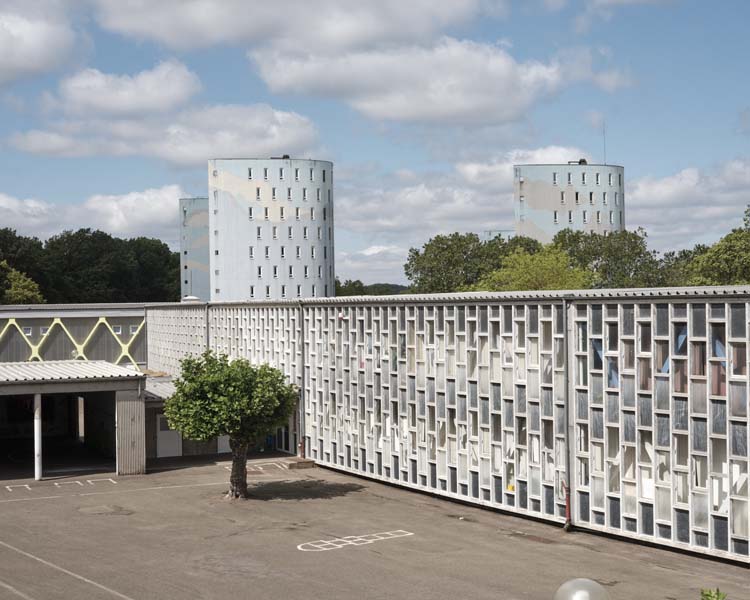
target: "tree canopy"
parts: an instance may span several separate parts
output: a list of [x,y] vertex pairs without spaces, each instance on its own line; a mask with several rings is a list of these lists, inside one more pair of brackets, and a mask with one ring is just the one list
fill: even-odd
[[532,254],[520,248],[503,259],[501,268],[486,275],[470,289],[476,291],[550,290],[577,289],[589,287],[594,276],[592,272],[573,264],[569,256],[562,250],[554,246],[548,246],[540,251]]
[[62,232],[43,243],[36,238],[19,235],[14,229],[0,229],[0,260],[5,260],[9,267],[21,273],[38,285],[41,296],[54,303],[125,302],[178,301],[180,296],[179,256],[159,240],[147,238],[121,239],[100,231],[86,229]]
[[540,250],[542,246],[538,241],[519,236],[506,240],[501,235],[484,242],[474,233],[454,233],[449,235],[438,235],[428,241],[421,249],[411,248],[404,268],[406,276],[412,284],[411,290],[417,293],[453,292],[473,286],[484,276],[501,267],[504,258],[518,249],[523,249],[530,254]]
[[298,392],[295,386],[287,383],[282,372],[268,365],[253,365],[244,359],[229,360],[227,356],[206,351],[202,356],[185,358],[181,362],[181,376],[175,380],[175,394],[165,401],[165,412],[170,428],[177,430],[186,438],[198,441],[207,441],[223,435],[228,435],[233,461],[228,496],[238,498],[247,496],[247,475],[246,462],[248,446],[287,422],[296,405]]
[[646,232],[640,229],[636,231],[624,231],[603,235],[578,231],[566,230],[559,232],[552,241],[554,245],[567,253],[574,265],[591,271],[594,275],[591,283],[594,288],[625,288],[652,287],[662,285],[662,275],[657,252],[648,249]]
[[4,260],[0,262],[0,304],[37,304],[44,303],[45,299],[40,292],[39,287],[34,281],[19,271],[8,266],[8,262]]
[[408,289],[408,287],[400,284],[384,283],[365,284],[359,279],[355,280],[347,279],[343,283],[336,277],[336,296],[382,295],[393,295],[402,293]]

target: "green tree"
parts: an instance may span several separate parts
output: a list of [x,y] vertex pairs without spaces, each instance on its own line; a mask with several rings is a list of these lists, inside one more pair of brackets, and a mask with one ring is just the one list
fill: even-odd
[[662,284],[662,273],[659,260],[656,252],[648,249],[646,232],[642,229],[635,231],[624,231],[603,235],[566,229],[558,233],[553,240],[554,245],[566,252],[575,266],[592,271],[595,277],[593,286],[599,288],[632,288],[658,286]]
[[714,590],[710,589],[701,589],[701,600],[727,600],[727,594],[720,591],[718,587]]
[[500,268],[504,258],[519,249],[531,253],[539,251],[542,247],[540,243],[532,239],[520,236],[507,240],[499,236],[484,242],[474,233],[454,233],[449,235],[440,235],[436,236],[423,245],[422,249],[411,248],[404,268],[406,276],[412,284],[412,291],[419,293],[428,293],[451,292],[470,287],[477,283],[483,276]]
[[232,456],[232,466],[228,498],[243,498],[247,496],[247,447],[286,422],[296,406],[298,392],[295,386],[287,383],[282,372],[267,365],[256,366],[243,359],[230,360],[224,355],[216,355],[208,351],[198,357],[189,357],[181,360],[181,376],[175,380],[175,394],[165,401],[165,411],[170,427],[178,431],[186,438],[198,441],[207,441],[223,435],[228,435]]
[[706,252],[710,247],[700,244],[690,249],[684,249],[677,251],[666,251],[660,261],[661,279],[661,285],[670,287],[688,285],[693,278],[694,264],[694,260]]
[[125,241],[126,246],[132,251],[135,261],[134,287],[130,291],[129,296],[132,301],[149,302],[180,301],[180,263],[179,254],[171,251],[165,243],[156,239],[143,237],[139,237]]
[[572,289],[582,289],[590,287],[593,277],[591,272],[578,266],[573,265],[568,255],[560,249],[554,246],[548,246],[533,254],[520,249],[509,255],[503,260],[501,268],[488,274],[471,288],[475,291],[555,290]]
[[690,264],[690,274],[688,284],[693,285],[740,285],[750,283],[750,229],[744,228],[736,228],[702,253],[695,257]]
[[45,302],[44,298],[40,292],[38,284],[24,274],[8,265],[7,261],[0,261],[0,304],[37,304]]
[[366,288],[360,279],[355,280],[347,279],[343,283],[336,277],[335,284],[336,296],[355,296],[366,295]]
[[137,261],[132,250],[125,241],[114,237],[104,232],[88,229],[81,229],[77,231],[66,231],[47,240],[45,247],[47,258],[47,266],[51,288],[48,300],[52,302],[84,303],[89,302],[123,302],[135,300],[133,293],[136,281]]
[[0,261],[6,261],[9,267],[24,274],[40,285],[42,293],[46,293],[47,279],[47,273],[45,267],[45,252],[43,244],[38,238],[19,235],[15,230],[9,228],[0,228]]

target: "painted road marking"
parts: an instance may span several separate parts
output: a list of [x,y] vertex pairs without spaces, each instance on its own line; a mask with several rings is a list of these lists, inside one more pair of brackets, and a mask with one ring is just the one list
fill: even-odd
[[367,545],[376,542],[415,535],[411,532],[400,530],[363,535],[353,536],[348,536],[326,540],[318,540],[301,544],[296,547],[301,551],[312,551],[316,552],[339,549],[344,547],[351,546]]
[[20,484],[16,485],[9,485],[5,486],[6,490],[9,492],[13,492],[14,487],[15,488],[24,488],[28,491],[31,491],[31,487],[27,484]]
[[77,485],[81,487],[83,487],[83,483],[79,481],[76,480],[74,481],[54,482],[55,487],[60,487],[66,485]]
[[[210,486],[228,486],[228,481],[215,482],[192,484],[174,485],[154,486],[142,488],[127,489],[93,492],[77,493],[66,495],[60,495],[36,497],[28,497],[0,500],[0,504],[22,502],[29,502],[33,501],[65,498],[107,495],[120,495],[128,493],[150,491],[155,491],[173,489],[194,488]],[[265,479],[264,482],[275,481],[288,481],[285,479]]]
[[105,479],[90,479],[86,480],[90,485],[94,485],[98,482],[109,482],[114,485],[117,485],[117,482],[111,478],[107,478]]
[[0,579],[0,588],[4,589],[8,591],[25,600],[34,600],[32,597],[22,592],[13,586],[7,583]]
[[18,548],[0,540],[0,546],[36,561],[44,565],[68,575],[74,578],[97,588],[123,600],[133,600],[132,598],[94,581],[48,561]]
[[[247,469],[248,473],[253,472],[265,472],[264,467],[272,467],[283,470],[288,470],[289,468],[288,464],[281,462],[266,462],[262,463],[251,463],[247,465]],[[231,465],[225,465],[224,469],[231,472]]]

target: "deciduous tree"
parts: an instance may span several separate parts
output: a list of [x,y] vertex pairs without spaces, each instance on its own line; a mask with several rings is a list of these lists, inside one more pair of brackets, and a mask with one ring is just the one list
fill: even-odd
[[198,357],[187,357],[181,361],[181,376],[175,380],[175,394],[165,401],[165,411],[170,427],[178,431],[186,438],[198,441],[207,441],[222,435],[228,435],[232,456],[232,466],[228,498],[243,498],[247,496],[247,453],[249,445],[263,438],[270,432],[287,422],[296,405],[299,394],[295,386],[287,383],[282,372],[268,365],[253,365],[244,359],[229,360],[226,356],[207,352]]
[[586,269],[573,265],[567,254],[559,248],[553,246],[549,246],[533,254],[520,249],[504,258],[501,268],[487,275],[471,288],[475,291],[555,290],[589,288],[594,275]]

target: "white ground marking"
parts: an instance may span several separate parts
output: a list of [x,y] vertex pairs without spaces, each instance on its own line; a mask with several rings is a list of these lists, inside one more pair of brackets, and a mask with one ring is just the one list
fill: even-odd
[[24,488],[29,491],[31,491],[31,487],[27,484],[21,484],[17,485],[9,485],[5,486],[5,487],[8,492],[12,492],[14,488]]
[[106,478],[104,479],[90,479],[86,480],[90,485],[94,485],[98,482],[109,482],[114,485],[117,485],[117,482],[111,478]]
[[338,549],[349,546],[356,546],[369,544],[380,541],[415,535],[411,532],[400,530],[354,536],[348,536],[326,540],[318,540],[301,544],[296,547],[301,551],[310,551],[317,552]]
[[[265,472],[264,467],[274,467],[278,469],[285,470],[289,470],[288,464],[281,462],[266,462],[262,463],[251,463],[247,465],[247,472]],[[224,470],[231,471],[232,467],[228,465],[224,465]]]
[[[108,491],[78,493],[67,495],[58,495],[38,497],[28,497],[0,500],[0,504],[19,502],[25,502],[75,497],[80,497],[104,495],[120,495],[128,493],[163,490],[170,489],[193,488],[211,486],[228,486],[228,481],[223,481],[219,482],[201,483],[194,484],[174,485],[156,486],[141,488],[112,490]],[[287,481],[284,479],[264,479],[263,482],[280,481]]]
[[54,482],[55,487],[60,487],[66,485],[77,485],[83,487],[83,483],[79,481],[76,480],[74,481]]
[[31,597],[16,588],[5,582],[0,579],[0,589],[5,589],[21,598],[25,600],[35,600]]
[[0,540],[0,546],[8,549],[63,573],[106,592],[123,600],[133,600],[132,598],[94,581],[48,561],[18,548]]

